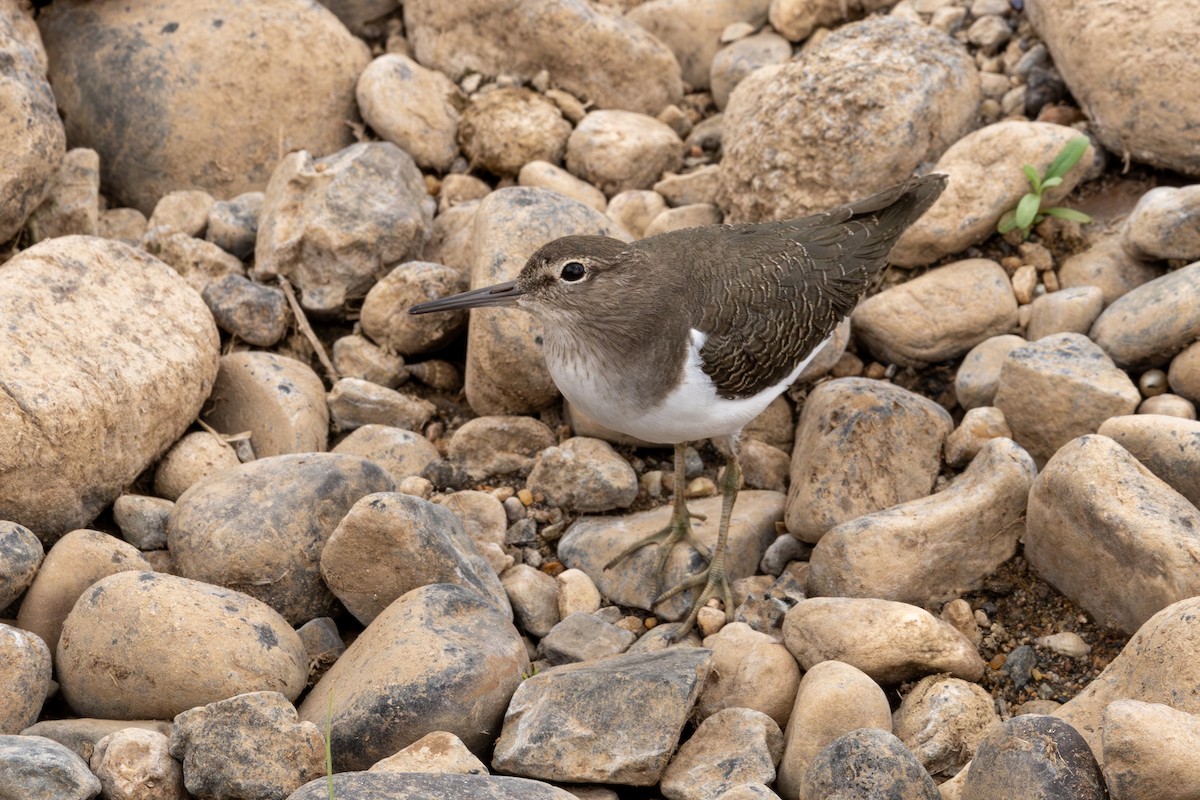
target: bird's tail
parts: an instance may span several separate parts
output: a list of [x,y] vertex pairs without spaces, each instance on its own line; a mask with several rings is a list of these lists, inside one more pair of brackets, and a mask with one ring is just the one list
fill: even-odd
[[896,237],[925,213],[941,194],[949,181],[945,174],[931,174],[912,178],[887,188],[865,199],[846,205],[843,209],[849,213],[849,219],[863,219],[873,216],[877,221],[877,234],[881,239]]

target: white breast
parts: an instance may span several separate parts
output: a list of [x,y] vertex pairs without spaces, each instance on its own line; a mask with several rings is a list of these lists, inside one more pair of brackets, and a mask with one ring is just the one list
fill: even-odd
[[598,371],[580,369],[577,362],[549,364],[552,377],[570,402],[599,423],[614,430],[648,441],[668,444],[730,435],[739,431],[794,381],[799,374],[831,340],[832,336],[822,342],[781,382],[750,397],[732,400],[719,397],[712,381],[703,371],[700,351],[706,340],[705,334],[693,328],[681,382],[656,406],[648,410],[632,407],[624,394]]

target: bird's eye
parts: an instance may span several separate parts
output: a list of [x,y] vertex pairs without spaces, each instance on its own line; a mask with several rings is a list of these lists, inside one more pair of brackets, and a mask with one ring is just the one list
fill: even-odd
[[586,269],[582,263],[575,261],[565,263],[561,270],[560,276],[564,281],[575,282],[580,280],[585,277]]

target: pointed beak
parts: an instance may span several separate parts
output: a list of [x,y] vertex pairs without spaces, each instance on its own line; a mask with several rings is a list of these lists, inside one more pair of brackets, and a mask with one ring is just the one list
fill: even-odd
[[485,307],[512,306],[523,293],[514,280],[465,292],[436,300],[418,304],[410,307],[409,313],[414,315],[434,312]]

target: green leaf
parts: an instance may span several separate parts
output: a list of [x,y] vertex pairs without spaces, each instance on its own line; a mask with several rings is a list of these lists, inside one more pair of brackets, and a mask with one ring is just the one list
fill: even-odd
[[1052,207],[1041,210],[1043,214],[1073,221],[1085,224],[1092,222],[1092,218],[1088,215],[1082,212],[1073,209],[1062,207]]
[[997,231],[1001,234],[1005,234],[1016,228],[1015,211],[1011,210],[1004,213],[1000,219],[997,226]]
[[1032,165],[1025,164],[1022,169],[1034,192],[1040,195],[1043,190],[1041,180],[1036,170]]
[[1038,212],[1041,198],[1037,195],[1033,194],[1026,194],[1021,198],[1015,211],[1015,220],[1018,227],[1025,229],[1029,228],[1033,223],[1034,219]]
[[1046,179],[1042,184],[1043,190],[1055,187],[1062,184],[1063,178],[1057,176]]
[[1078,136],[1069,141],[1062,149],[1047,169],[1045,174],[1045,178],[1062,177],[1079,161],[1090,144],[1090,140],[1085,136]]

